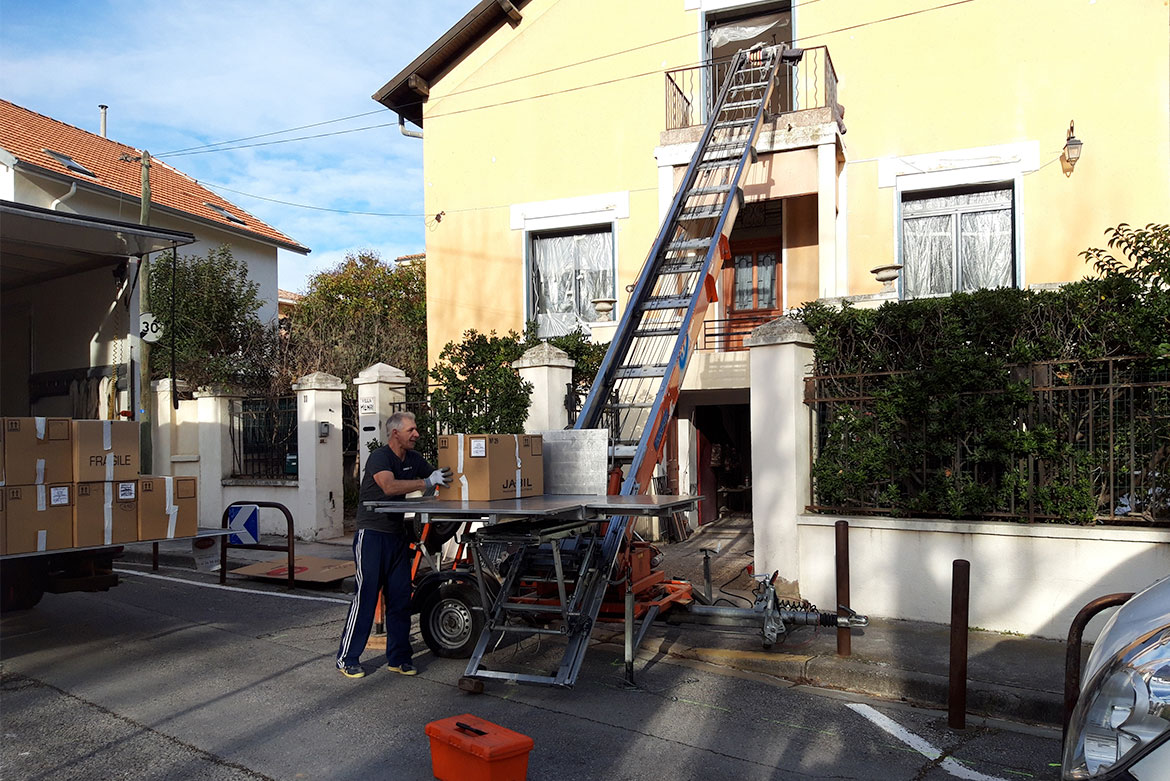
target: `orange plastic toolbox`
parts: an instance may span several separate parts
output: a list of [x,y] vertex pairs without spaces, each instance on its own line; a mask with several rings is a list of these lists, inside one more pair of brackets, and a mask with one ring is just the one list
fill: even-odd
[[464,714],[428,723],[425,730],[430,739],[433,775],[441,781],[524,781],[527,772],[528,756],[534,745],[533,739],[470,714]]

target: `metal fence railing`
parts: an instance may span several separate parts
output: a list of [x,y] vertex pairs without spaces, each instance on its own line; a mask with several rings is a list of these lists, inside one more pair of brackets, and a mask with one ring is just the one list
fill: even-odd
[[697,350],[701,351],[732,352],[746,350],[744,342],[754,329],[777,318],[776,313],[767,315],[743,315],[732,318],[705,320]]
[[260,479],[295,479],[297,475],[297,419],[296,396],[285,396],[274,398],[246,398],[233,400],[230,405],[229,436],[232,449],[232,477]]
[[[1080,496],[1088,505],[1091,522],[1170,527],[1170,362],[1158,359],[1125,357],[1073,362],[1041,362],[1013,367],[1013,376],[1030,385],[1030,400],[1020,404],[1010,425],[1013,437],[1032,437],[1043,431],[1051,439],[1048,447],[1011,461],[989,455],[984,445],[972,448],[974,434],[944,443],[935,442],[920,451],[947,452],[946,458],[923,457],[908,474],[901,475],[899,484],[904,495],[944,480],[987,489],[985,494],[1008,497],[978,518],[1060,522],[1072,520],[1048,511],[1054,497]],[[903,421],[900,432],[878,431],[877,406],[890,382],[902,373],[812,376],[806,380],[805,401],[812,409],[814,428],[813,472],[828,443],[826,438],[832,429],[837,440],[888,442],[889,449],[913,448],[927,426],[921,419]],[[893,509],[881,501],[882,489],[892,482],[875,475],[873,484],[853,493],[847,505],[825,501],[814,477],[810,509],[833,513],[889,514]],[[978,405],[980,394],[965,394],[968,406]],[[1015,490],[998,490],[1008,484]]]
[[[777,72],[777,82],[767,111],[771,115],[811,109],[837,106],[837,78],[827,47],[821,46],[800,50],[787,50],[782,67]],[[718,95],[733,58],[729,57],[704,62],[696,66],[666,71],[666,129],[671,130],[704,124],[710,115],[714,98]]]

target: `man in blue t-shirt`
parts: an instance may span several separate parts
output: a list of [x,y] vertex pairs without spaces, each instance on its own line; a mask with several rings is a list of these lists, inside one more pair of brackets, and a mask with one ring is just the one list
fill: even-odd
[[405,675],[416,675],[418,670],[411,664],[410,628],[411,570],[410,545],[402,513],[378,513],[366,507],[368,501],[398,500],[415,491],[426,491],[451,482],[450,469],[435,470],[414,449],[419,436],[414,414],[398,411],[386,421],[387,444],[368,456],[359,494],[354,543],[356,589],[343,632],[336,661],[337,667],[346,677],[359,678],[365,675],[359,659],[367,643],[374,617],[379,591],[384,591],[387,663],[390,670]]

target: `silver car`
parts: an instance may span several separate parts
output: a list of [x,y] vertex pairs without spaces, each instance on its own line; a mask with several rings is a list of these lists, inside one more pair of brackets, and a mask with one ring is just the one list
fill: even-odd
[[1064,779],[1135,779],[1139,781],[1170,781],[1170,576],[1137,593],[1110,617],[1097,639],[1086,666],[1079,698],[1070,720],[1062,765]]

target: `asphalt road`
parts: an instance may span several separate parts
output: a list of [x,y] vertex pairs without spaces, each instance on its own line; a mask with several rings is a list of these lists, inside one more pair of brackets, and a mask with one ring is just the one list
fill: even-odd
[[[431,779],[430,746],[423,727],[432,721],[467,712],[533,737],[529,779],[838,779],[1015,781],[1058,778],[1059,734],[1051,730],[972,722],[960,733],[947,729],[945,714],[793,685],[787,681],[654,656],[638,660],[635,689],[624,686],[621,648],[600,644],[591,648],[573,691],[490,684],[483,695],[468,695],[456,687],[465,662],[433,658],[415,634],[417,677],[407,678],[378,668],[378,650],[365,652],[366,678],[350,681],[336,672],[332,662],[347,603],[337,593],[299,590],[295,600],[269,584],[242,584],[242,590],[220,590],[207,575],[173,570],[162,579],[130,574],[109,593],[50,595],[34,610],[4,616],[0,624],[0,779]],[[538,656],[549,649],[522,648],[500,653]]]

